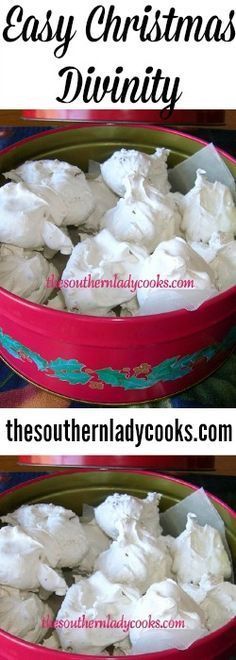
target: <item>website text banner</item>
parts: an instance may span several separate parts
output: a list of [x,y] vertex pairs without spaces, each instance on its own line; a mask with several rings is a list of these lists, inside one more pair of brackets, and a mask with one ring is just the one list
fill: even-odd
[[235,59],[236,31],[236,7],[232,0],[215,0],[214,4],[202,0],[167,0],[148,4],[146,0],[116,0],[113,4],[108,1],[99,3],[94,0],[79,2],[75,0],[59,1],[50,4],[47,0],[20,0],[19,4],[11,0],[1,0],[0,19],[0,83],[1,95],[0,108],[5,109],[21,108],[30,109],[154,109],[163,110],[163,116],[170,116],[174,109],[235,108],[236,95],[233,74]]
[[155,409],[151,408],[103,409],[89,409],[35,409],[5,409],[0,415],[0,436],[1,440],[0,451],[1,455],[53,455],[114,456],[129,456],[176,455],[191,456],[236,455],[236,424],[234,409]]

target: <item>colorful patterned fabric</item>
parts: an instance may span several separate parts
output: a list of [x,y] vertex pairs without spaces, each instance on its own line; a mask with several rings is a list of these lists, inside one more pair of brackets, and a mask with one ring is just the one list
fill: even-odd
[[[236,397],[236,351],[216,373],[198,385],[176,396],[157,402],[152,402],[137,407],[171,407],[175,408],[184,407],[235,407]],[[1,362],[0,367],[0,407],[33,407],[54,407],[62,408],[67,407],[78,408],[91,407],[86,404],[68,400],[42,390],[35,386],[28,383]],[[0,149],[19,140],[49,128],[8,128],[0,130]],[[214,131],[194,131],[205,139],[213,142],[234,154],[235,146],[232,142],[232,131]]]

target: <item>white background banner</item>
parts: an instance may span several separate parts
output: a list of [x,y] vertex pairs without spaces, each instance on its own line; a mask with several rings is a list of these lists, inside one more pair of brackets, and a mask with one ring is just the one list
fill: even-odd
[[[235,55],[236,9],[232,0],[217,1],[209,3],[204,0],[179,0],[148,4],[146,0],[117,0],[112,4],[106,0],[99,4],[96,0],[57,2],[51,3],[47,0],[21,0],[19,4],[6,0],[1,0],[0,17],[0,108],[59,109],[130,109],[164,108],[168,112],[173,109],[234,108],[236,99],[234,76]],[[135,76],[137,83],[127,84]]]
[[233,409],[145,409],[112,409],[96,409],[42,409],[38,410],[28,409],[8,409],[1,413],[0,424],[1,455],[65,455],[102,456],[121,456],[125,454],[130,456],[169,455],[177,456],[226,455],[236,455],[236,434],[235,413]]

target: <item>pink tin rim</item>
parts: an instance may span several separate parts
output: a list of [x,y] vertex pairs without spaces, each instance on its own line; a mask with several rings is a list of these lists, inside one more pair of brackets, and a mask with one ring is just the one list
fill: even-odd
[[[19,146],[36,140],[46,136],[72,130],[93,127],[99,128],[99,125],[95,122],[87,122],[79,123],[75,122],[66,126],[42,131],[35,135],[23,139],[14,144],[4,148],[5,149],[0,150],[0,156],[9,152]],[[206,146],[209,144],[206,140],[192,135],[176,129],[163,127],[159,125],[140,123],[122,123],[116,122],[103,122],[103,124],[111,126],[119,126],[125,128],[127,127],[132,128],[145,128],[145,130],[152,130],[159,132],[174,134],[187,139]],[[235,158],[227,152],[220,148],[217,148],[218,153],[229,160],[234,164],[236,164],[236,158]]]
[[236,291],[236,285],[227,290],[217,293],[217,295],[202,303],[200,307],[196,310],[191,311],[183,309],[159,314],[154,314],[131,317],[102,317],[83,314],[75,314],[69,311],[62,310],[58,310],[26,300],[17,295],[10,292],[0,286],[0,294],[10,301],[12,300],[30,310],[37,309],[43,314],[48,316],[48,314],[55,315],[53,316],[60,314],[60,319],[64,318],[65,319],[73,316],[73,322],[78,323],[82,320],[93,325],[95,319],[101,326],[103,323],[120,325],[136,323],[140,325],[144,323],[147,324],[152,320],[162,317],[166,320],[181,319],[185,320],[195,313],[200,310],[214,308],[216,304],[226,301],[227,299],[231,300],[232,296]]
[[[39,482],[43,480],[76,473],[80,474],[82,469],[83,473],[94,472],[100,472],[95,468],[83,468],[80,470],[76,469],[64,470],[46,475],[27,480],[24,484],[17,485],[7,490],[0,494],[0,501],[4,496],[21,489],[25,486]],[[24,641],[17,637],[0,629],[0,635],[14,644],[17,640],[17,645],[29,650],[32,649],[37,650],[45,659],[45,650],[48,654],[52,652],[58,654],[58,660],[64,651],[45,649],[39,645]],[[185,486],[194,491],[198,491],[198,487],[184,480],[154,472],[141,470],[130,470],[131,474],[136,474],[144,476],[152,476]],[[234,618],[225,625],[193,643],[190,648],[198,648],[200,652],[205,644],[206,640],[215,640],[219,639],[221,634],[231,630]],[[214,501],[219,504],[236,520],[236,512],[218,498],[207,491],[204,492]],[[180,651],[176,649],[161,652],[163,660],[168,660],[168,658],[178,657]],[[70,654],[71,660],[92,660],[94,656],[82,654]],[[153,653],[141,654],[138,656],[140,660],[156,660],[157,653]],[[127,469],[114,470],[110,469],[106,472],[123,473],[128,473]],[[120,660],[124,656],[112,656]],[[134,657],[128,655],[127,658]],[[104,656],[97,656],[101,658]]]
[[[77,467],[64,470],[64,469],[59,472],[53,472],[47,475],[42,475],[26,481],[25,483],[14,486],[4,491],[4,493],[0,493],[0,499],[5,496],[22,488],[25,486],[36,483],[42,480],[58,477],[58,479],[61,475],[77,474],[95,472],[100,472],[101,470],[96,467],[91,468],[87,467],[83,467],[79,468]],[[156,477],[161,479],[185,486],[196,492],[199,488],[193,484],[182,479],[157,472],[154,472],[150,470],[143,470],[133,469],[129,467],[125,468],[114,469],[110,467],[101,471],[111,472],[115,474],[122,473],[127,474],[128,472],[139,475]],[[236,511],[235,511],[219,498],[208,491],[205,491],[208,496],[218,504],[221,505],[236,521]]]
[[[86,320],[86,322],[92,324],[96,317],[96,323],[110,325],[115,323],[124,325],[133,323],[135,318],[136,324],[145,323],[149,323],[149,319],[153,320],[163,316],[166,320],[181,319],[185,320],[193,312],[185,309],[181,309],[176,311],[137,317],[129,317],[115,318],[91,316],[85,314],[73,315],[74,322],[78,323],[82,320]],[[36,136],[32,136],[19,141],[13,145],[0,150],[0,156],[10,152],[27,143],[36,141],[42,137],[74,130],[92,127],[99,127],[95,122],[84,122],[79,124],[75,123],[67,126],[40,132]],[[35,309],[40,309],[42,313],[55,315],[66,318],[70,312],[61,310],[57,310],[35,303],[26,300],[8,291],[0,286],[0,294],[11,300],[13,299],[16,303],[23,305],[30,310]],[[135,124],[135,128],[145,128],[145,130],[152,130],[180,136],[202,145],[207,146],[208,142],[184,132],[159,126],[142,123]],[[211,308],[211,306],[226,300],[231,297],[236,290],[236,285],[227,290],[220,292],[214,297],[207,300],[201,305],[199,309]],[[236,166],[236,158],[219,148],[217,148],[218,153],[229,160]],[[134,124],[114,122],[115,126],[134,128]]]

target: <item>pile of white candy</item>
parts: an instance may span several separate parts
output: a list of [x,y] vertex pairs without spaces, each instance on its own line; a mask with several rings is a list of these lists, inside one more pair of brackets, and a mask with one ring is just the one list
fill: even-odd
[[[236,209],[230,188],[219,182],[211,183],[202,170],[197,170],[195,186],[185,195],[170,192],[167,168],[168,151],[159,147],[152,156],[133,150],[120,149],[101,165],[101,174],[96,178],[87,177],[78,167],[56,160],[29,161],[3,176],[12,182],[0,187],[0,285],[14,293],[34,302],[43,303],[55,308],[85,314],[103,316],[126,316],[152,314],[184,308],[195,309],[205,300],[236,284]],[[131,276],[134,281],[159,279],[170,282],[168,290],[159,286],[138,287],[132,291],[128,286],[119,287],[103,286],[98,287],[66,286],[51,299],[52,290],[46,287],[46,279],[52,275],[58,280],[60,274],[47,257],[59,252],[70,256],[61,275],[63,282],[81,281],[89,274],[93,280],[111,281],[116,276],[125,282]],[[71,227],[81,228],[80,240],[74,248],[70,235]],[[172,288],[172,281],[193,281],[193,287]]]
[[[0,529],[0,627],[9,632],[26,640],[70,652],[107,655],[135,655],[143,652],[160,651],[169,648],[185,648],[199,638],[220,627],[236,615],[236,585],[224,580],[232,578],[232,566],[218,530],[208,525],[200,526],[194,514],[188,514],[186,529],[176,538],[163,536],[159,520],[159,494],[149,493],[145,499],[114,493],[93,510],[94,518],[88,522],[81,522],[76,514],[60,506],[45,503],[22,506],[13,513],[1,518],[6,525]],[[49,633],[42,625],[42,617],[56,618],[57,622],[68,620],[73,623],[84,616],[88,620],[126,620],[143,621],[150,618],[162,622],[172,620],[184,622],[184,627],[156,628],[134,627],[125,630],[121,627],[93,627],[59,626]],[[52,592],[64,597],[54,613],[46,602]],[[71,568],[74,575],[73,585],[68,587],[63,572],[64,568]]]

